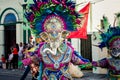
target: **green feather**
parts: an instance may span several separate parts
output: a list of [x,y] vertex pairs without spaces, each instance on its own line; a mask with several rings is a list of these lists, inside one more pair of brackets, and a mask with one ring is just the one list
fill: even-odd
[[109,23],[107,17],[103,16],[103,25],[105,28],[104,27],[105,31],[106,32],[109,27]]
[[117,26],[119,26],[120,28],[120,13],[116,13],[115,15],[116,15],[117,22]]

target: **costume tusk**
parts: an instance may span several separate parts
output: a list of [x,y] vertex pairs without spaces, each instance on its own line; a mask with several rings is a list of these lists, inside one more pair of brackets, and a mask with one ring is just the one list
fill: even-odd
[[54,55],[56,55],[56,50],[55,52],[48,48],[46,48],[43,50],[43,54],[44,53],[48,51]]

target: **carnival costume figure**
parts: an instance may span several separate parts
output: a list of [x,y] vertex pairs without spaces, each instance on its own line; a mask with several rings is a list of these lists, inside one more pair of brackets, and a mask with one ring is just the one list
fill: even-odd
[[[103,23],[101,30],[99,30],[100,32],[100,38],[102,41],[97,45],[96,46],[100,48],[102,51],[102,48],[106,47],[108,51],[108,53],[110,56],[111,57],[107,57],[100,59],[102,60],[96,61],[92,61],[92,66],[95,67],[99,67],[108,69],[108,76],[109,80],[120,80],[120,26],[118,23],[118,26],[115,26],[115,22],[114,25],[112,26],[110,25],[107,19],[107,17],[103,16],[103,20],[102,25]],[[120,16],[120,13],[117,13],[116,16],[115,21],[117,21],[119,23],[120,23],[120,21],[118,21],[118,20]],[[81,65],[79,66],[82,68],[89,67],[90,67],[90,63],[89,65],[87,64],[88,65],[84,65],[85,66],[83,67],[83,65]]]
[[[27,19],[30,23],[30,26],[33,33],[35,33],[35,36],[40,36],[40,38],[44,41],[42,42],[41,42],[35,50],[27,53],[27,58],[22,61],[24,65],[29,65],[34,68],[33,73],[37,71],[39,69],[39,73],[37,79],[40,80],[70,80],[68,79],[72,80],[72,77],[68,70],[70,64],[78,65],[85,64],[89,61],[85,59],[80,56],[74,49],[70,43],[70,42],[67,41],[67,36],[68,36],[70,31],[75,31],[80,23],[78,23],[78,21],[80,22],[81,15],[76,12],[75,9],[75,4],[73,1],[69,0],[34,0],[34,4],[31,4],[29,8],[30,8],[29,12],[26,12],[25,15]],[[39,65],[39,68],[37,67],[35,67]],[[78,74],[79,76],[79,73]]]

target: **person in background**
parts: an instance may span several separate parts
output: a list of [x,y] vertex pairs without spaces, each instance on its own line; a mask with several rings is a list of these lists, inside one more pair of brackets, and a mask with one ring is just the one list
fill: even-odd
[[6,60],[4,55],[3,54],[1,55],[2,67],[4,69],[6,69]]
[[24,43],[20,42],[19,47],[18,56],[18,60],[22,60],[23,56],[23,44]]
[[17,43],[16,46],[15,44],[12,50],[13,56],[13,69],[18,69],[18,55],[19,47]]
[[[18,61],[21,61],[23,58],[23,43],[21,41],[19,45],[18,57]],[[17,67],[20,69],[23,69],[23,65]]]
[[8,59],[8,65],[9,67],[7,68],[12,69],[13,67],[13,53],[12,53],[7,56],[9,56]]
[[[33,66],[27,65],[29,66],[25,66],[25,70],[23,74],[20,79],[21,80],[25,80],[29,72],[31,71],[32,67],[34,67],[34,63]],[[24,44],[23,50],[24,58],[28,57],[27,56],[27,52],[28,53],[31,48],[32,50],[32,47],[30,45],[29,47],[27,43],[25,46]],[[32,80],[36,80],[33,76],[32,79]],[[21,61],[20,64],[22,64]],[[36,76],[37,76],[37,75],[36,74]]]

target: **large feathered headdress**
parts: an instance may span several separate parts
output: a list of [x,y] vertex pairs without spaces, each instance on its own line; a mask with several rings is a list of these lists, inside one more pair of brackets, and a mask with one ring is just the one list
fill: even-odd
[[80,24],[81,20],[80,22],[81,15],[75,11],[75,2],[74,2],[71,0],[33,0],[34,2],[34,4],[30,4],[29,6],[29,10],[25,12],[25,16],[30,24],[31,29],[33,33],[37,35],[38,34],[39,34],[44,31],[46,31],[46,24],[49,28],[50,24],[49,26],[50,19],[52,19],[52,21],[56,21],[60,23],[57,23],[63,26],[61,27],[66,30],[72,31],[76,30],[78,26],[76,25]]
[[[104,31],[99,31],[101,32],[100,37],[101,42],[100,43],[98,47],[100,47],[102,50],[103,47],[107,47],[108,49],[115,48],[120,48],[120,27],[119,23],[116,27],[115,22],[114,24],[112,27],[108,22],[107,17],[104,16],[103,19],[102,25],[103,23],[102,27],[104,27]],[[116,22],[116,18],[117,20],[120,16],[120,13],[117,13],[116,16],[115,21]],[[120,22],[118,19],[117,21]]]

